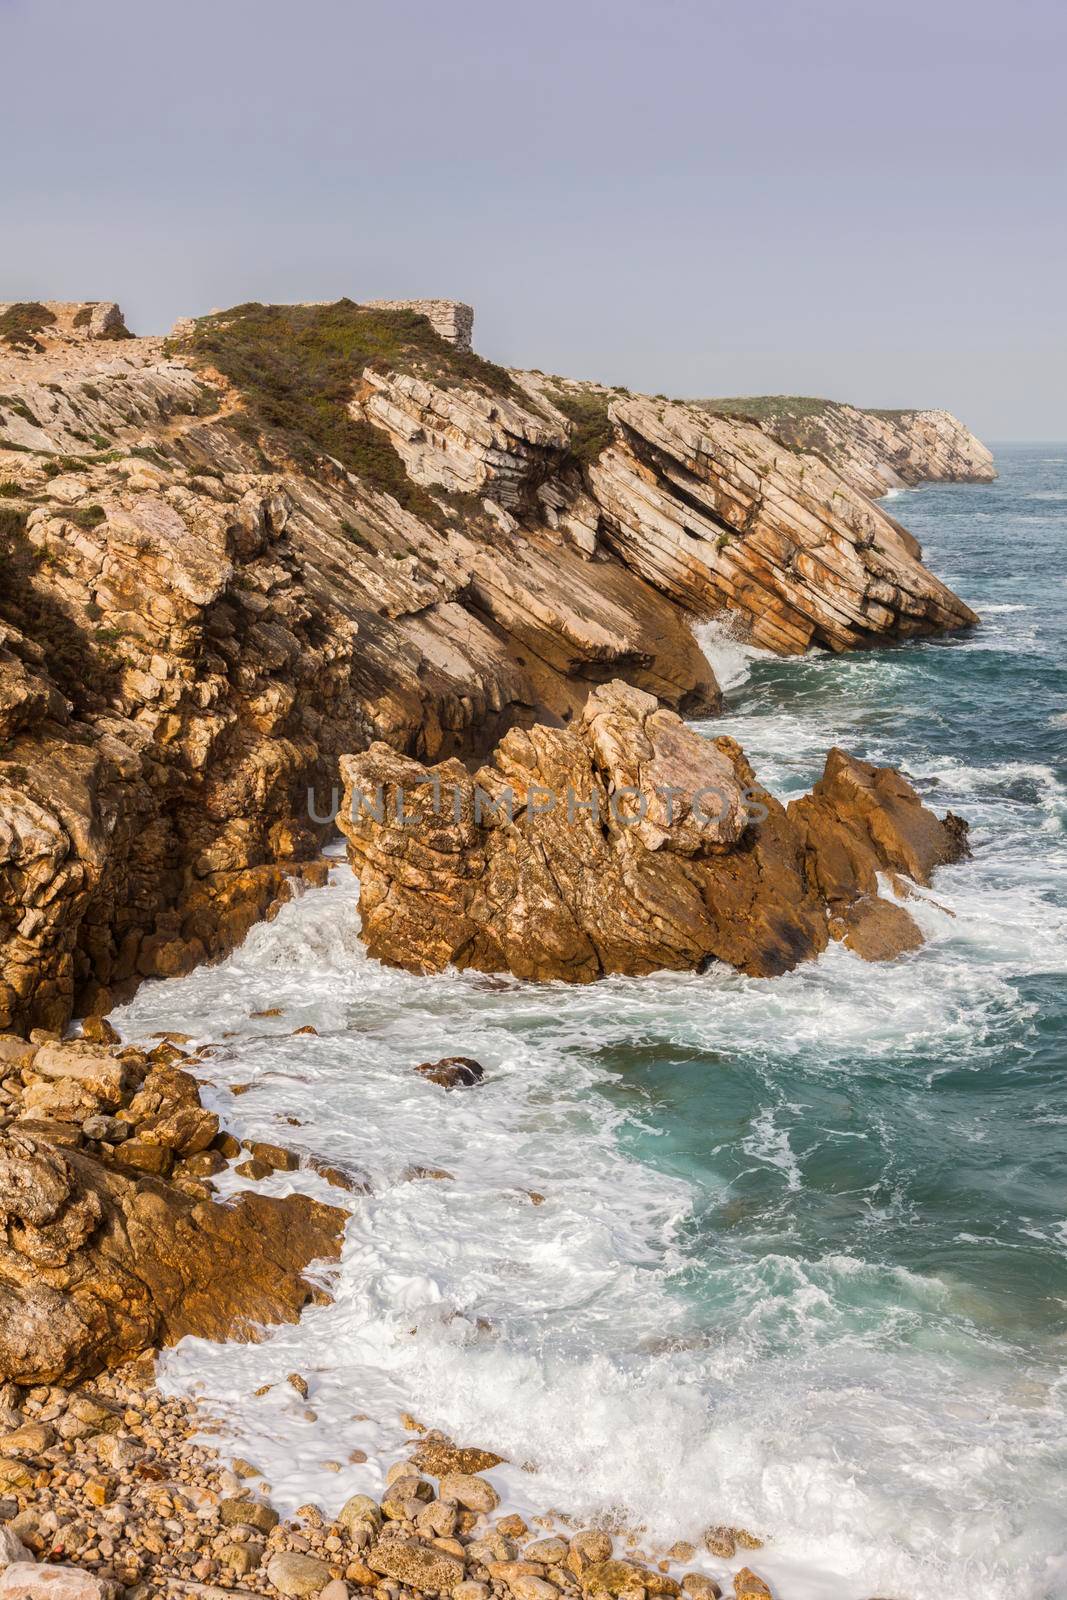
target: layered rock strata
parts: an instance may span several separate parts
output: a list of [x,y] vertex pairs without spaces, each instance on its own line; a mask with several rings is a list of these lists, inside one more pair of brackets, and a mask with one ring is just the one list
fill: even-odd
[[481,758],[509,728],[571,724],[596,686],[618,677],[684,713],[714,713],[720,692],[691,632],[692,620],[726,608],[753,637],[784,653],[822,643],[836,649],[968,623],[974,616],[922,567],[916,543],[818,460],[789,452],[759,428],[684,408],[494,367],[467,351],[465,308],[452,303],[240,309],[184,324],[170,340],[128,337],[116,306],[29,303],[5,308],[0,343],[0,1027],[61,1026],[74,1010],[102,1012],[146,977],[175,975],[227,951],[307,873],[328,827],[339,757],[379,742],[424,761]]
[[41,332],[45,352],[0,355],[0,1026],[62,1025],[73,1009],[102,1011],[144,977],[174,975],[231,948],[305,870],[323,835],[340,754],[379,738],[430,757],[485,748],[512,723],[574,715],[591,684],[620,671],[672,703],[713,711],[719,690],[687,626],[667,600],[615,561],[589,562],[548,527],[502,525],[477,502],[456,509],[443,500],[432,523],[327,461],[319,477],[284,461],[284,445],[272,438],[277,466],[238,427],[241,396],[206,379],[157,339],[100,344],[67,329]]
[[885,513],[817,457],[792,452],[758,426],[710,414],[695,407],[635,398],[615,402],[609,411],[620,437],[589,470],[607,544],[643,577],[700,617],[724,610],[737,614],[753,641],[780,654],[800,653],[816,644],[838,651],[869,645],[884,637],[901,638],[970,626],[977,616],[922,565],[918,543]]
[[605,974],[697,969],[716,959],[757,977],[779,974],[819,954],[834,937],[870,959],[886,959],[923,942],[909,911],[879,892],[880,873],[925,884],[934,868],[966,855],[966,826],[953,817],[937,820],[899,774],[832,751],[813,794],[784,807],[759,785],[740,748],[731,739],[706,740],[640,690],[615,682],[594,691],[573,727],[512,730],[473,777],[454,759],[429,768],[380,744],[341,762],[346,791],[339,819],[361,887],[362,935],[372,956],[414,971],[439,971],[451,964],[538,980],[589,981]]
[[706,408],[759,422],[792,449],[819,455],[862,493],[877,498],[890,489],[930,482],[992,482],[997,476],[991,451],[955,417],[943,409],[909,410],[871,410],[831,401],[785,396],[770,396],[694,402]]

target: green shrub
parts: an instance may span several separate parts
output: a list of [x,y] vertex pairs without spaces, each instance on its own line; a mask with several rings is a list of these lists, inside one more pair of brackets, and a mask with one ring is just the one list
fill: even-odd
[[15,397],[0,395],[0,404],[36,428],[40,426],[39,420],[23,400]]
[[[151,446],[135,446],[130,449],[129,454],[134,457],[144,460],[155,466],[166,469],[170,464],[164,455],[158,450]],[[203,470],[197,469],[201,475],[205,475]]]
[[39,302],[17,302],[8,306],[0,315],[0,340],[12,347],[40,351],[42,347],[34,335],[57,321],[55,315]]
[[107,514],[102,506],[96,504],[70,508],[66,514],[69,520],[73,522],[79,527],[87,530],[99,525],[106,520]]
[[325,456],[427,520],[440,521],[440,512],[429,495],[408,478],[401,460],[385,435],[371,424],[351,417],[348,408],[365,368],[415,373],[442,387],[468,385],[489,393],[522,400],[522,393],[506,371],[470,353],[460,352],[436,333],[426,318],[409,310],[370,310],[346,299],[324,306],[245,305],[198,320],[182,347],[198,362],[223,374],[243,395],[246,411],[230,423],[248,442],[259,443],[273,460],[290,458],[305,468],[321,469]]
[[350,542],[374,554],[374,546],[366,536],[348,520],[343,520],[340,525],[339,533]]
[[593,390],[570,390],[555,385],[549,392],[550,401],[574,424],[569,444],[569,453],[580,466],[585,467],[596,461],[602,452],[613,440],[614,430],[608,415],[611,395]]
[[27,512],[8,506],[0,506],[0,541],[7,541],[24,535]]

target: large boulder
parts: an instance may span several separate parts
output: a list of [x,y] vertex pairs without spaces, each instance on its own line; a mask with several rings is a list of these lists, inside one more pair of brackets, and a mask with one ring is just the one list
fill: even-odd
[[740,747],[731,739],[706,740],[643,692],[616,681],[596,689],[573,727],[512,730],[473,778],[457,760],[428,768],[379,744],[342,761],[345,795],[339,820],[361,883],[362,933],[372,956],[413,971],[439,971],[450,964],[538,979],[591,980],[603,974],[695,969],[716,958],[752,975],[773,976],[819,954],[831,937],[848,938],[861,955],[884,958],[921,943],[919,929],[905,909],[878,896],[879,871],[926,882],[933,867],[965,854],[964,824],[936,819],[901,776],[833,751],[814,795],[785,808],[760,786]]

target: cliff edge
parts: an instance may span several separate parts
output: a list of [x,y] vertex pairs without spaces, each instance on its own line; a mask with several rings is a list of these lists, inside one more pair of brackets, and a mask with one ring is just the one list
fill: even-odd
[[997,477],[992,453],[953,414],[941,409],[895,410],[866,409],[829,400],[792,396],[763,396],[694,401],[707,410],[757,422],[795,451],[816,453],[865,495],[878,498],[888,490],[928,482],[991,482]]
[[231,949],[315,861],[331,820],[340,759],[378,743],[421,762],[483,758],[509,729],[570,726],[598,686],[616,679],[684,715],[714,715],[722,698],[691,624],[727,612],[738,630],[784,655],[815,647],[840,650],[971,625],[975,614],[922,564],[918,543],[825,460],[789,449],[763,427],[688,405],[500,368],[470,351],[468,307],[436,301],[369,306],[344,299],[331,305],[242,306],[180,323],[169,339],[132,337],[111,303],[14,303],[0,309],[0,1028],[62,1027],[73,1012],[103,1012],[144,978],[175,975]]

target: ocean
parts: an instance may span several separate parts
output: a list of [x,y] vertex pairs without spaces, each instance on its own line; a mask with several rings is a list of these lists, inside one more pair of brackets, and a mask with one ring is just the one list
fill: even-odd
[[[840,946],[786,977],[758,981],[727,971],[608,980],[580,989],[464,974],[417,978],[377,966],[358,944],[358,888],[340,855],[328,886],[303,893],[222,964],[144,988],[112,1019],[131,1040],[171,1027],[219,1047],[204,1065],[205,1101],[239,1129],[365,1172],[373,1192],[355,1197],[341,1266],[322,1271],[335,1299],[251,1346],[186,1341],[162,1359],[164,1385],[201,1396],[220,1419],[221,1441],[262,1467],[282,1510],[313,1500],[332,1513],[351,1492],[375,1492],[406,1441],[402,1412],[509,1458],[490,1475],[510,1507],[612,1518],[635,1529],[646,1553],[712,1524],[742,1524],[771,1541],[748,1559],[785,1600],[963,1600],[1004,1591],[1017,1600],[1067,1597],[1067,679],[1067,444],[1000,447],[998,482],[898,491],[888,508],[923,541],[927,563],[982,615],[975,632],[848,655],[775,660],[708,624],[698,635],[727,689],[726,715],[701,727],[739,739],[764,783],[784,798],[811,786],[831,745],[901,767],[929,804],[970,821],[973,860],[941,871],[913,909],[928,936],[924,948],[889,964],[867,965]],[[487,1069],[483,1087],[446,1094],[410,1069],[446,1054],[474,1055]],[[310,1169],[262,1185],[339,1199]],[[307,1402],[283,1381],[295,1369],[310,1382]],[[725,1579],[737,1564],[705,1558],[702,1570]],[[415,1165],[450,1177],[411,1177]]]

